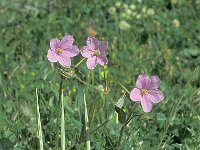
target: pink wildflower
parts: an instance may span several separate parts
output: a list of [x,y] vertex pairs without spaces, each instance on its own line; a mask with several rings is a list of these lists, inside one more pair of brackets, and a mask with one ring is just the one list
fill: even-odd
[[92,70],[93,69],[96,67],[97,63],[103,66],[107,64],[108,62],[108,60],[106,56],[106,52],[108,48],[108,42],[104,41],[99,41],[94,37],[88,37],[87,42],[87,46],[84,46],[82,49],[81,53],[83,57],[87,58],[87,62],[86,62],[88,69]]
[[139,75],[139,76],[136,82],[136,88],[133,89],[130,94],[130,99],[133,101],[140,101],[144,112],[150,112],[152,110],[153,104],[153,103],[157,103],[161,102],[164,98],[164,96],[162,92],[158,89],[160,85],[160,80],[158,76],[151,76],[143,75]]
[[79,52],[79,50],[77,46],[75,45],[73,45],[74,39],[72,35],[65,35],[61,41],[58,39],[57,38],[51,39],[50,44],[50,48],[47,55],[49,61],[52,62],[58,62],[63,66],[70,67],[71,65],[71,59],[69,58],[76,56]]

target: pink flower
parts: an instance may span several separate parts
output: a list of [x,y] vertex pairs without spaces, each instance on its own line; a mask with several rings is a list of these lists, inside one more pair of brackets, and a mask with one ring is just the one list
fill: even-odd
[[86,62],[88,69],[92,70],[93,69],[96,67],[97,63],[101,65],[102,66],[106,65],[108,62],[108,60],[106,56],[106,52],[108,48],[108,42],[104,41],[99,41],[94,37],[88,37],[87,42],[87,46],[84,46],[82,49],[81,53],[83,57],[87,58],[87,62]]
[[155,75],[156,76],[139,75],[139,76],[136,82],[136,88],[133,89],[130,94],[130,99],[133,101],[140,101],[144,112],[150,112],[152,110],[153,104],[153,103],[157,103],[161,102],[164,98],[164,96],[162,92],[158,89],[160,85],[160,81],[159,77]]
[[66,67],[70,67],[71,65],[71,59],[69,58],[76,56],[79,52],[79,50],[77,46],[75,45],[73,45],[74,39],[72,35],[65,35],[61,41],[58,39],[57,38],[51,39],[50,44],[50,48],[47,55],[49,61],[52,62],[59,62],[62,66]]

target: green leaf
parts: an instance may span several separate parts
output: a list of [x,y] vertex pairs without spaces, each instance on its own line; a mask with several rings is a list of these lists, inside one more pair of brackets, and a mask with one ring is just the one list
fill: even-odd
[[9,139],[5,138],[1,138],[0,141],[0,150],[12,150],[14,147],[14,143],[12,143]]
[[188,48],[190,49],[185,49],[186,54],[189,54],[191,56],[195,56],[193,57],[200,55],[200,49],[198,48]]

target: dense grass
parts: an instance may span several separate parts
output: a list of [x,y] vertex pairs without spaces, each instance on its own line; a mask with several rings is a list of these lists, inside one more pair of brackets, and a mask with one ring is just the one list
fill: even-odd
[[[67,149],[85,149],[86,141],[90,140],[91,149],[116,149],[120,133],[122,119],[116,120],[115,105],[122,96],[125,89],[131,91],[139,74],[158,75],[161,80],[161,88],[165,95],[165,100],[154,107],[152,113],[144,113],[140,105],[130,101],[128,93],[126,94],[124,108],[126,117],[133,111],[137,114],[124,130],[121,143],[121,149],[127,150],[132,149],[200,149],[200,54],[200,0],[171,0],[133,1],[129,0],[123,1],[109,1],[103,0],[88,1],[84,0],[50,1],[28,1],[22,0],[12,1],[0,0],[0,7],[0,122],[0,149],[6,150],[11,149],[39,149],[37,105],[35,89],[38,88],[38,92],[44,149],[61,149],[61,103],[59,97],[60,74],[58,69],[59,65],[48,62],[46,54],[49,47],[49,39],[56,37],[61,37],[68,33],[74,35],[75,42],[80,48],[85,45],[86,38],[96,31],[96,37],[110,42],[108,52],[109,62],[106,70],[99,66],[91,72],[86,68],[85,61],[75,70],[78,76],[94,86],[99,87],[107,82],[109,89],[108,94],[82,84],[75,79],[67,78],[63,81],[65,117],[65,133],[65,143]],[[74,65],[82,59],[81,55],[72,60]],[[88,123],[85,115],[86,109],[88,114]],[[94,130],[101,124],[105,125],[96,130]],[[124,26],[122,20],[129,24]],[[89,127],[89,131],[85,131],[86,126]],[[104,71],[108,75],[104,78]],[[132,4],[136,6],[135,10]]]

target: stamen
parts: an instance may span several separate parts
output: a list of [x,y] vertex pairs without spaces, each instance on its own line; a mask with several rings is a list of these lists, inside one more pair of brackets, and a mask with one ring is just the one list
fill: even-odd
[[95,50],[94,49],[94,54],[95,56],[99,56],[100,54],[100,53],[99,49]]
[[58,48],[57,50],[56,48],[56,53],[58,54],[62,54],[60,53],[64,52],[64,50],[60,48]]
[[145,89],[141,89],[141,93],[144,94],[148,94],[149,92],[149,90]]

